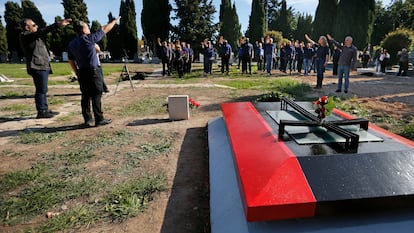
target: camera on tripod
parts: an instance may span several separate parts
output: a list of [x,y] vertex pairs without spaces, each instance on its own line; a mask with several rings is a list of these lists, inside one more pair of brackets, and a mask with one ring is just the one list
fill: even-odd
[[132,81],[129,70],[127,65],[128,61],[128,55],[125,49],[123,49],[123,54],[122,59],[124,64],[119,78],[118,81],[115,91],[114,95],[115,95],[118,88],[119,84],[121,81],[125,81],[129,80],[132,89],[135,93],[135,89],[133,84]]

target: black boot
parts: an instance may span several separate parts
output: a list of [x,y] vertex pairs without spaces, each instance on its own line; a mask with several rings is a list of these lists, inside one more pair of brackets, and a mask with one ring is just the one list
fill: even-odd
[[42,111],[38,111],[37,117],[36,117],[37,119],[46,118],[51,118],[59,114],[58,112],[53,112],[50,110],[40,110]]

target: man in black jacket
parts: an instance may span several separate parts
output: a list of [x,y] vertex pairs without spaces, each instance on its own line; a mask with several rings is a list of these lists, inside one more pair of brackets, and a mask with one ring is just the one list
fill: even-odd
[[59,27],[68,25],[73,20],[69,19],[65,19],[44,28],[39,29],[35,22],[31,19],[23,19],[21,22],[21,26],[23,31],[20,35],[20,44],[26,58],[26,63],[27,73],[32,76],[36,91],[35,92],[35,100],[37,112],[37,118],[50,118],[58,114],[58,113],[50,111],[47,104],[48,78],[49,73],[51,73],[49,52],[43,40],[42,39],[46,34]]

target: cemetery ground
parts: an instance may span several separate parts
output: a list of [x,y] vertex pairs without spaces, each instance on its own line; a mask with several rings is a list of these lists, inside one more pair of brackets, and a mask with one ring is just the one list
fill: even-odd
[[[201,64],[195,64],[195,71],[182,79],[175,77],[161,77],[160,65],[127,64],[132,76],[137,71],[147,74],[146,80],[133,80],[135,92],[128,81],[118,81],[124,64],[104,64],[105,77],[111,92],[102,97],[105,118],[112,118],[113,123],[105,126],[84,128],[82,122],[79,85],[72,81],[68,64],[56,63],[51,66],[55,70],[49,81],[49,108],[61,113],[52,119],[37,119],[33,96],[34,90],[31,78],[26,75],[23,64],[0,64],[0,71],[15,82],[0,84],[0,232],[131,232],[154,233],[209,232],[209,177],[207,125],[210,120],[221,116],[220,104],[224,102],[270,100],[281,93],[288,94],[297,100],[312,101],[325,94],[331,95],[331,105],[360,117],[364,117],[384,128],[412,139],[414,138],[414,77],[398,77],[391,75],[378,77],[353,74],[349,94],[335,94],[337,79],[327,70],[322,90],[312,90],[317,76],[289,75],[275,71],[271,77],[258,71],[251,76],[242,75],[233,65],[229,76],[221,75],[217,68],[212,76],[203,77]],[[186,94],[202,105],[192,110],[190,120],[170,121],[165,105],[167,96],[177,94]]]

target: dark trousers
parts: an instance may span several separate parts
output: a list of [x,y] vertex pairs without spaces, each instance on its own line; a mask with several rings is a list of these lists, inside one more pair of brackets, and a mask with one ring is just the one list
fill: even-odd
[[171,73],[169,60],[167,59],[162,59],[162,68],[163,66],[162,70],[163,69],[162,74],[164,77],[167,73],[169,76]]
[[252,58],[249,56],[245,57],[245,55],[242,59],[242,73],[247,73],[251,74],[251,68]]
[[80,89],[82,94],[81,98],[81,102],[82,114],[85,122],[89,122],[92,118],[90,105],[92,102],[92,107],[94,115],[95,122],[98,122],[104,120],[101,104],[101,100],[103,88],[102,80],[99,73],[99,69],[82,69],[78,71],[78,80],[80,85]]
[[48,110],[47,98],[48,86],[48,80],[49,70],[33,70],[33,69],[29,72],[32,76],[35,87],[35,102],[37,111],[43,111]]
[[228,74],[229,70],[229,66],[230,56],[228,55],[223,55],[222,60],[221,68],[221,72],[224,73],[226,71]]
[[176,63],[176,67],[179,78],[182,78],[184,74],[185,62],[182,58],[178,59],[177,59]]
[[323,59],[317,58],[315,62],[316,69],[317,75],[317,82],[316,87],[321,88],[323,83],[325,68],[324,63],[325,65],[325,59]]
[[264,56],[258,56],[257,63],[258,71],[261,71],[265,69],[265,65],[263,65],[267,63],[264,63]]
[[109,92],[109,90],[106,84],[104,79],[104,75],[103,70],[101,66],[100,66],[96,69],[98,69],[100,76],[102,80],[103,91],[105,91]]
[[192,59],[190,59],[186,62],[185,69],[186,74],[187,73],[191,73],[192,65]]
[[397,75],[407,76],[408,68],[409,66],[408,61],[406,62],[399,62],[399,69]]
[[338,62],[336,61],[337,62],[333,62],[333,75],[337,75],[338,73]]
[[281,57],[280,64],[280,71],[285,72],[286,72],[286,70],[287,62],[285,57]]
[[296,67],[298,72],[301,73],[303,65],[303,59],[298,59],[297,62],[297,66]]

